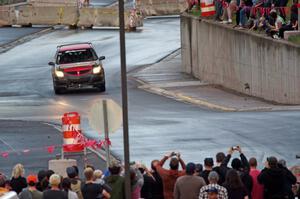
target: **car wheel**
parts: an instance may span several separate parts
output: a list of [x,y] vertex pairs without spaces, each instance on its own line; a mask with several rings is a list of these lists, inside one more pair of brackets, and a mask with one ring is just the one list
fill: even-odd
[[98,86],[97,86],[100,92],[105,92],[106,91],[106,87],[104,82],[103,84],[101,84]]
[[64,93],[64,90],[60,88],[58,88],[54,86],[54,91],[56,95],[59,95]]

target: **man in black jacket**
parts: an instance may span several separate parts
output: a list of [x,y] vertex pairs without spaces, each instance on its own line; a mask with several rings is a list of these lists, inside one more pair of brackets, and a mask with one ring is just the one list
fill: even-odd
[[288,198],[288,194],[286,190],[286,184],[288,183],[292,183],[293,180],[283,168],[279,168],[277,158],[275,157],[269,157],[266,162],[265,164],[265,168],[263,169],[258,177],[258,181],[259,183],[264,185],[264,198],[267,199],[283,199]]

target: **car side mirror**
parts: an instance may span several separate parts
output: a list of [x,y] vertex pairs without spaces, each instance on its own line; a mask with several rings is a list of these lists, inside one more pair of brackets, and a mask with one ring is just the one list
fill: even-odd
[[49,62],[48,65],[53,66],[55,66],[55,63],[53,62]]
[[100,61],[105,59],[105,56],[100,56],[99,59]]

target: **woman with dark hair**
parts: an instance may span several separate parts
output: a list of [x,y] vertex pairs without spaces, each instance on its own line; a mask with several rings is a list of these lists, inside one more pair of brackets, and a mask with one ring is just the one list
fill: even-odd
[[62,185],[61,183],[62,188],[68,195],[68,199],[78,199],[78,197],[76,193],[72,191],[71,190],[71,180],[68,178],[64,178],[62,181]]
[[224,185],[228,192],[228,199],[247,199],[249,198],[247,192],[247,190],[242,182],[240,177],[237,171],[233,169],[231,169],[227,172],[226,179]]

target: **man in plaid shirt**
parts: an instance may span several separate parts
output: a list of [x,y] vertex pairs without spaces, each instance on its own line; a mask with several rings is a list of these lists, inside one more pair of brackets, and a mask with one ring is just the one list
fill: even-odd
[[209,184],[205,186],[200,189],[199,199],[209,199],[209,190],[216,189],[218,193],[218,199],[228,199],[227,189],[217,184],[219,179],[217,172],[213,171],[211,171],[208,176]]

